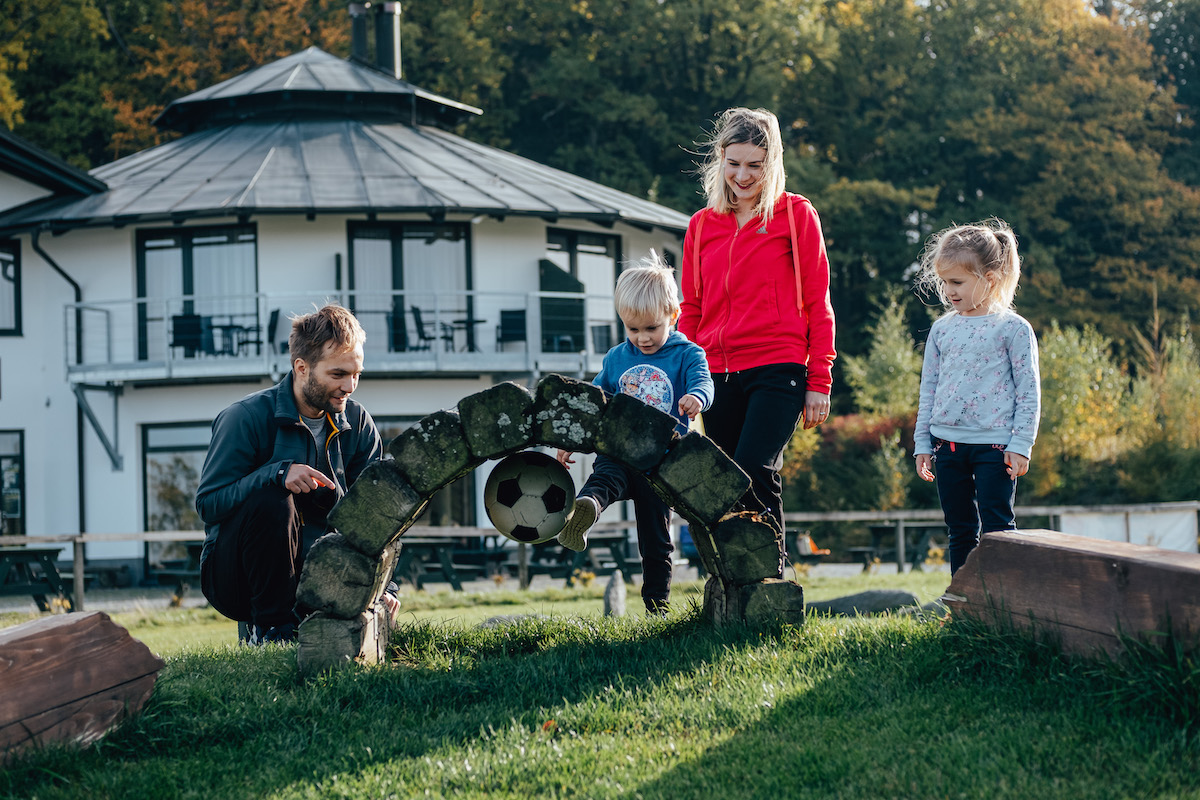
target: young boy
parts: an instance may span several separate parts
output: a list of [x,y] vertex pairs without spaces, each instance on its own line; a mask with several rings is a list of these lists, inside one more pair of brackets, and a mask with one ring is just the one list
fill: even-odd
[[[629,338],[607,352],[594,384],[610,394],[625,393],[676,417],[679,433],[687,433],[687,421],[710,406],[714,389],[704,350],[672,328],[680,315],[680,300],[672,271],[653,251],[638,266],[623,271],[616,284],[614,303]],[[579,493],[565,528],[556,538],[567,549],[582,551],[587,546],[587,533],[603,509],[620,500],[633,499],[639,546],[643,569],[642,595],[648,613],[666,614],[673,568],[670,529],[671,508],[654,493],[645,477],[602,455],[596,456],[592,474]],[[573,463],[570,452],[559,450],[557,459],[566,466]]]

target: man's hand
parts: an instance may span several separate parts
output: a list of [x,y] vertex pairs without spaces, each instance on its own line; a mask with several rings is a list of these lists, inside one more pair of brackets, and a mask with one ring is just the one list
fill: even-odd
[[308,493],[321,488],[330,488],[334,486],[333,481],[319,471],[307,465],[294,463],[289,469],[283,485],[289,491],[295,494]]
[[381,599],[387,608],[391,621],[395,622],[401,606],[399,599],[394,595],[389,592],[385,592],[381,597]]
[[572,452],[559,449],[556,455],[558,462],[564,466],[568,466],[575,463],[571,457],[573,454]]
[[680,400],[678,405],[680,413],[686,416],[693,421],[703,408],[699,399],[693,395],[689,394],[685,394]]

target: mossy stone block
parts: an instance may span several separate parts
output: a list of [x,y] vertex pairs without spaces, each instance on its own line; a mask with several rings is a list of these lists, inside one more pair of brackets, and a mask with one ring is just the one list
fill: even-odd
[[318,539],[306,555],[297,590],[297,606],[337,618],[348,619],[356,617],[380,599],[390,580],[400,546],[399,539],[388,545],[378,559],[369,557],[351,546],[343,534],[332,532]]
[[781,533],[763,522],[755,515],[744,513],[727,515],[711,529],[711,536],[716,552],[716,573],[725,579],[741,585],[752,583],[767,579],[782,578],[785,558],[783,537]]
[[608,399],[605,410],[596,429],[595,442],[595,451],[610,457],[639,472],[646,472],[659,465],[678,436],[676,429],[677,422],[675,418],[629,395],[619,394]]
[[690,522],[712,528],[750,488],[750,478],[714,442],[699,433],[690,432],[677,441],[660,464],[650,474],[651,483],[656,485],[656,490],[674,506],[676,510]]
[[534,441],[539,444],[574,452],[595,452],[595,431],[606,404],[604,393],[597,387],[585,382],[551,373],[539,382],[533,412]]
[[483,460],[494,459],[525,449],[531,440],[533,427],[532,414],[534,395],[529,389],[513,382],[503,382],[492,387],[462,399],[458,404],[458,412],[470,451],[475,458]]
[[378,558],[400,533],[408,528],[423,510],[430,498],[417,492],[406,479],[393,460],[381,460],[370,465],[363,471],[344,497],[331,510],[328,520],[354,549],[372,558]]
[[442,410],[426,416],[395,438],[388,446],[388,453],[392,455],[401,471],[419,494],[431,495],[442,487],[467,474],[485,460],[472,456],[459,415],[455,410]]

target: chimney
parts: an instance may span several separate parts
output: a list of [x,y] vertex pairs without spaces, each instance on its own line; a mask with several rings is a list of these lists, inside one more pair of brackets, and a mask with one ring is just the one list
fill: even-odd
[[351,20],[351,61],[369,66],[367,16],[370,3],[349,3],[349,9]]
[[401,79],[401,49],[400,26],[401,5],[399,1],[390,2],[374,3],[376,14],[376,68],[391,75],[397,79]]

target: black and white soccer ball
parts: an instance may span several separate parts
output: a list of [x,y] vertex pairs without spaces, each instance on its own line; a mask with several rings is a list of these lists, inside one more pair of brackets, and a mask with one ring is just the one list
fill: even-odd
[[486,512],[498,532],[517,542],[535,544],[551,540],[562,530],[573,505],[575,488],[569,473],[555,458],[537,451],[525,451],[504,458],[493,469],[485,484],[484,499]]

